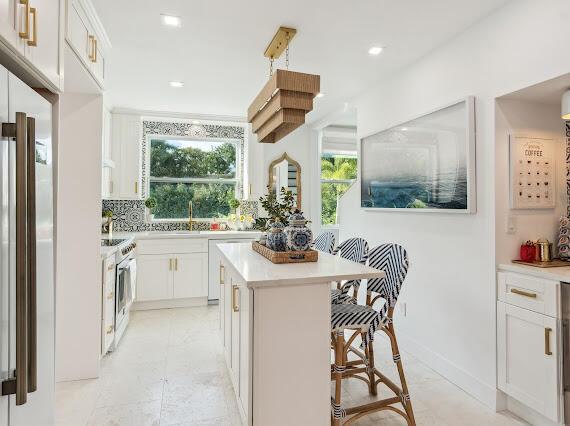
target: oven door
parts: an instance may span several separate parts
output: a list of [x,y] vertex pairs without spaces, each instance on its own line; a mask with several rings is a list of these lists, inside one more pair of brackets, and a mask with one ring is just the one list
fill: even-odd
[[128,257],[121,262],[117,267],[116,280],[116,289],[115,293],[116,297],[115,302],[115,313],[116,317],[115,330],[120,325],[132,300],[130,297],[132,291],[131,288],[131,263],[134,262],[134,258]]

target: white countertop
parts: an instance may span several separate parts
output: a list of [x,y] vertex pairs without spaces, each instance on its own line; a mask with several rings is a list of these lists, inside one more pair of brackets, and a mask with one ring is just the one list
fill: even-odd
[[[162,239],[195,238],[206,238],[210,240],[215,239],[226,239],[233,238],[237,239],[242,238],[256,238],[263,234],[259,231],[233,231],[154,231],[132,232],[113,232],[112,235],[113,239]],[[105,258],[115,253],[118,246],[108,247],[101,246],[101,256]],[[106,234],[102,234],[102,239],[108,239],[110,235]]]
[[253,250],[250,243],[242,243],[240,244],[221,244],[217,246],[223,255],[233,266],[241,276],[247,286],[251,288],[273,286],[301,285],[355,279],[381,278],[385,276],[384,272],[367,266],[319,251],[319,258],[317,262],[296,263],[288,264],[274,264]]
[[570,262],[568,267],[563,266],[561,267],[541,268],[533,266],[520,264],[511,263],[509,264],[502,264],[498,265],[498,271],[513,272],[534,276],[540,278],[563,282],[570,283]]

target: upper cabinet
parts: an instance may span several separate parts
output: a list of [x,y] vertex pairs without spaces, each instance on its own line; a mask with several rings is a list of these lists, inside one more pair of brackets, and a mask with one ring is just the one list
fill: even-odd
[[107,70],[107,65],[106,58],[111,46],[104,29],[91,3],[87,0],[67,0],[67,16],[66,39],[67,43],[71,48],[82,64],[103,91],[104,89]]
[[47,88],[55,92],[62,90],[63,86],[63,52],[62,48],[64,13],[64,0],[0,0],[0,49],[6,51],[18,66],[22,67]]
[[110,152],[114,167],[111,172],[110,193],[108,198],[115,199],[141,199],[141,180],[142,172],[141,168],[142,122],[141,116],[128,114],[120,114],[114,113],[112,116],[112,132]]

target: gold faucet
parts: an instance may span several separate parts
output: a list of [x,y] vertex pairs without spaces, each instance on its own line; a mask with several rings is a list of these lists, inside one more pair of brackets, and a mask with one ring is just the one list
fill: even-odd
[[192,231],[193,217],[193,206],[192,201],[189,201],[188,210],[189,217],[188,219],[189,231]]

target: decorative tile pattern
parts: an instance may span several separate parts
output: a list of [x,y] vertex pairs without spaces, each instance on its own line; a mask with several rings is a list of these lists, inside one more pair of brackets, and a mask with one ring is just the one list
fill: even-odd
[[256,200],[242,200],[240,206],[239,210],[241,215],[249,215],[253,217],[255,219],[259,217],[259,202]]
[[[172,222],[154,222],[150,223],[146,221],[146,214],[143,200],[103,200],[102,206],[103,210],[109,210],[113,211],[114,230],[128,232],[159,231],[173,231],[188,230],[188,220]],[[192,230],[210,230],[210,221],[193,222]]]
[[220,139],[239,140],[239,164],[240,162],[238,181],[237,195],[239,199],[243,193],[243,176],[244,164],[245,142],[245,129],[241,126],[237,126],[202,124],[199,125],[185,122],[163,121],[151,121],[145,120],[141,123],[143,128],[142,135],[141,151],[142,153],[142,194],[143,200],[147,195],[147,184],[149,169],[149,160],[147,142],[148,136],[170,136],[198,138],[209,139],[207,138]]

